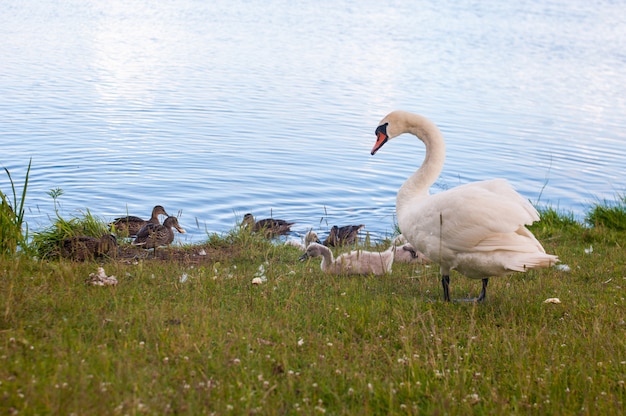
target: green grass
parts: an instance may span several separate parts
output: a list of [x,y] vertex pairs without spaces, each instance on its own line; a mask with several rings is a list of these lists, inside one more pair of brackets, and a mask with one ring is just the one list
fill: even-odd
[[594,205],[584,220],[589,224],[596,227],[601,226],[622,231],[626,230],[626,194],[617,196],[614,203],[606,201],[601,202]]
[[55,222],[45,229],[33,233],[31,244],[32,250],[37,256],[43,259],[55,257],[59,255],[59,247],[63,240],[70,237],[79,236],[89,236],[98,238],[110,232],[105,221],[99,217],[95,216],[88,209],[79,216],[68,219],[62,218],[57,210]]
[[[154,261],[108,261],[102,266],[119,280],[117,287],[93,287],[84,281],[101,263],[78,263],[61,260],[34,260],[22,255],[0,260],[0,414],[338,414],[465,414],[610,415],[623,413],[626,397],[626,270],[625,231],[604,226],[587,226],[576,222],[571,215],[546,210],[533,230],[548,252],[558,254],[571,271],[554,268],[491,279],[485,304],[443,302],[437,266],[396,265],[390,277],[355,277],[323,275],[319,269],[319,259],[299,263],[300,252],[294,247],[273,244],[236,229],[222,236],[209,235],[206,246],[229,254],[199,263]],[[452,297],[477,296],[481,283],[453,273],[450,286]],[[262,264],[268,281],[258,286],[250,284]],[[561,304],[545,304],[545,298],[559,297]],[[190,246],[183,249],[198,252],[198,247]]]

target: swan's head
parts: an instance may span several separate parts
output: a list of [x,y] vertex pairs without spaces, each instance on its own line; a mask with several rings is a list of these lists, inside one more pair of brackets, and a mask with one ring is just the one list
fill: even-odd
[[324,251],[328,250],[326,247],[321,244],[313,242],[308,245],[308,246],[305,252],[299,259],[300,261],[304,261],[309,258],[314,258],[320,256],[321,256]]
[[376,138],[376,142],[370,154],[373,155],[388,141],[406,131],[406,121],[408,113],[401,111],[393,111],[384,118],[381,121],[375,131]]
[[415,135],[423,141],[427,140],[432,141],[435,136],[440,137],[436,140],[443,143],[443,138],[436,125],[429,120],[422,116],[404,111],[393,111],[383,118],[376,129],[375,133],[377,138],[371,153],[373,155],[388,141],[404,133],[411,133]]
[[305,238],[305,246],[308,247],[308,245],[312,242],[320,243],[319,237],[318,237],[317,233],[312,230],[310,230],[306,233]]

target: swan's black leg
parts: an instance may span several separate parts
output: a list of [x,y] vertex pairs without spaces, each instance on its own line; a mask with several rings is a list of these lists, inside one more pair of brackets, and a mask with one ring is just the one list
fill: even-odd
[[448,275],[443,275],[441,280],[443,288],[444,294],[444,301],[450,302],[449,287],[449,283],[450,279]]
[[479,302],[485,301],[484,300],[486,296],[486,290],[488,283],[489,279],[488,278],[484,278],[483,280],[482,278],[482,289],[480,294],[477,300]]

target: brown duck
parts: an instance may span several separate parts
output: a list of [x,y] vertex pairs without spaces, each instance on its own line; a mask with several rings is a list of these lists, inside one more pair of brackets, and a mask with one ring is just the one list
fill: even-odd
[[348,245],[355,243],[358,237],[358,233],[365,225],[350,225],[339,227],[335,225],[331,229],[328,237],[324,240],[323,245],[335,247],[339,246]]
[[262,232],[265,236],[270,238],[275,236],[284,235],[290,232],[290,228],[295,222],[288,222],[284,220],[269,218],[256,221],[251,213],[244,214],[242,225],[252,232]]
[[162,246],[166,246],[172,243],[174,239],[174,233],[172,228],[176,228],[177,231],[181,233],[185,233],[185,230],[180,226],[176,217],[168,216],[162,225],[158,224],[148,223],[138,231],[136,237],[132,243],[132,245],[140,246],[146,249],[154,249],[154,254],[156,257],[156,249]]
[[100,239],[88,236],[78,236],[66,238],[62,241],[60,253],[62,257],[69,258],[79,261],[91,260],[100,257],[115,257],[117,253],[118,245],[116,238],[112,234],[105,234]]
[[128,216],[117,218],[111,223],[109,224],[116,233],[123,236],[127,236],[131,237],[136,236],[138,231],[147,224],[160,224],[159,215],[169,216],[161,205],[157,205],[153,208],[151,217],[148,221],[136,216]]

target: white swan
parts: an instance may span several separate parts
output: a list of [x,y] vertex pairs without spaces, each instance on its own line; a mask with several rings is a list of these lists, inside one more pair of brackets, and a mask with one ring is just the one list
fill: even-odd
[[406,263],[429,264],[432,262],[424,254],[417,250],[409,243],[405,243],[400,246],[396,246],[394,257],[394,263]]
[[411,244],[407,242],[406,238],[401,234],[400,234],[392,240],[392,245],[396,246],[394,257],[394,263],[417,263],[425,265],[432,263],[424,254],[414,248]]
[[429,188],[440,175],[445,160],[445,145],[443,137],[436,125],[424,117],[403,111],[394,111],[386,116],[380,123],[375,132],[377,140],[371,152],[372,156],[389,140],[404,133],[411,133],[424,142],[426,149],[425,159],[420,168],[404,182],[397,195],[396,204],[398,224],[402,233],[412,245],[441,267],[444,300],[449,301],[449,272],[454,269],[470,278],[482,280],[482,290],[477,300],[484,301],[489,277],[505,275],[514,272],[524,272],[529,269],[551,266],[559,260],[557,256],[548,254],[534,236],[525,226],[539,220],[539,214],[531,204],[514,190],[505,179],[497,179],[467,184],[429,196]]
[[299,240],[290,239],[285,242],[286,245],[290,245],[296,247],[302,251],[306,251],[306,249],[310,243],[315,242],[320,243],[319,237],[318,237],[317,233],[310,229],[305,235],[304,242],[298,241]]
[[301,261],[311,258],[322,256],[321,268],[324,272],[336,274],[383,275],[391,272],[394,257],[395,245],[382,252],[372,252],[359,250],[355,250],[342,254],[335,259],[330,249],[322,244],[316,243],[310,243],[305,252],[300,258]]

